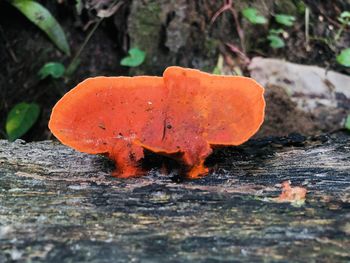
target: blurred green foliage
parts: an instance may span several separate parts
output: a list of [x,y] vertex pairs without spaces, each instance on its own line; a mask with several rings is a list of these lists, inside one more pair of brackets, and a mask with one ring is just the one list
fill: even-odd
[[335,37],[335,40],[338,41],[346,27],[350,26],[350,12],[348,11],[344,11],[338,16],[338,20],[341,24],[340,28],[339,28]]
[[294,16],[282,14],[276,14],[275,17],[276,22],[282,25],[290,27],[291,26],[293,26],[296,19]]
[[46,33],[53,43],[62,51],[67,55],[70,55],[70,48],[67,41],[65,34],[63,30],[55,18],[51,14],[48,10],[39,3],[35,1],[27,0],[14,0],[9,2],[15,7],[32,22],[42,30]]
[[243,15],[247,20],[253,24],[265,24],[267,23],[267,19],[263,16],[259,14],[257,10],[254,8],[248,7],[250,8],[245,8],[242,12]]
[[223,74],[224,59],[222,55],[221,54],[218,56],[218,60],[216,65],[212,72],[212,74],[221,75]]
[[346,119],[345,124],[345,128],[350,131],[350,114],[349,114]]
[[267,37],[267,38],[269,41],[270,48],[271,47],[275,49],[281,48],[285,47],[285,43],[283,39],[278,35],[276,34],[272,34],[270,33]]
[[40,79],[44,79],[49,76],[50,76],[53,78],[57,79],[63,76],[65,72],[65,68],[63,64],[58,62],[48,62],[39,70],[38,74],[40,78]]
[[344,25],[350,26],[350,13],[349,11],[345,11],[343,12],[342,12],[338,18],[338,21],[342,23]]
[[121,60],[120,64],[124,66],[132,67],[136,67],[140,65],[144,62],[146,55],[147,54],[143,51],[137,48],[130,48],[128,52],[129,55]]
[[340,54],[336,57],[337,62],[342,65],[346,67],[350,67],[350,48],[348,48],[343,50],[342,50]]
[[39,116],[40,110],[40,106],[34,103],[30,103],[30,104],[22,102],[22,103],[17,104],[12,108],[8,114],[6,122],[6,131],[8,140],[13,141],[19,138],[25,134],[33,125],[37,120]]

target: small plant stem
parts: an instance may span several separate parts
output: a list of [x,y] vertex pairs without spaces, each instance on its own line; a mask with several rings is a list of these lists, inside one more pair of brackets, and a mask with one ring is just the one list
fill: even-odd
[[310,51],[310,44],[309,46],[310,40],[309,30],[310,22],[310,11],[309,7],[306,7],[305,12],[305,39],[306,43],[305,46],[307,51]]
[[346,24],[342,24],[342,25],[338,31],[337,32],[334,39],[336,41],[338,41],[342,33],[345,29],[346,28]]
[[237,32],[240,39],[241,45],[244,54],[246,52],[245,43],[245,39],[244,32],[241,27],[240,24],[238,17],[238,15],[236,10],[232,5],[230,9],[231,11],[235,21],[236,27]]
[[250,62],[250,61],[249,57],[237,47],[234,45],[229,43],[225,43],[226,45],[227,46],[228,46],[231,51],[235,53],[243,60],[244,64],[248,65]]
[[311,36],[310,39],[311,40],[319,41],[324,43],[334,52],[336,52],[336,50],[332,43],[333,43],[332,41],[326,38],[319,37],[313,36]]
[[68,69],[72,68],[76,63],[85,47],[93,35],[94,33],[101,23],[103,19],[104,18],[100,18],[89,33],[85,39],[83,43],[80,47],[78,51],[75,55],[74,57],[70,63],[67,68]]
[[245,41],[244,32],[241,27],[239,22],[238,15],[236,10],[233,6],[233,0],[224,0],[224,4],[213,16],[210,23],[213,24],[219,15],[228,10],[230,11],[234,19],[234,22],[236,26],[236,30],[238,34],[239,40],[240,38],[240,43],[244,54],[245,52]]

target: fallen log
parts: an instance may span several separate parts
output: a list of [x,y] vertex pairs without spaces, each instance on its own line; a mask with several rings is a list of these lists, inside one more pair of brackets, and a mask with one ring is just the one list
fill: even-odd
[[[270,261],[327,262],[345,262],[350,259],[350,146],[350,136],[344,132],[331,135],[306,138],[299,135],[284,137],[270,137],[251,141],[239,147],[230,147],[218,150],[206,161],[212,172],[208,176],[198,180],[184,181],[171,169],[174,165],[171,161],[149,154],[144,167],[151,168],[147,176],[129,180],[114,178],[109,175],[114,166],[104,157],[80,153],[52,141],[27,143],[19,140],[13,143],[0,140],[0,262],[20,261],[55,262],[204,262],[242,261],[254,262],[266,260]],[[305,203],[277,202],[276,198],[281,192],[281,184],[288,180],[295,186],[307,188]],[[171,175],[166,175],[162,167],[163,160],[168,165]]]

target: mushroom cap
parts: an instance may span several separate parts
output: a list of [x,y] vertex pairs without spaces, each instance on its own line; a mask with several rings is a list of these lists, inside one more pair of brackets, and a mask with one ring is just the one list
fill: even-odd
[[165,108],[165,118],[164,122],[165,130],[162,141],[151,141],[143,147],[155,152],[168,153],[184,152],[183,161],[188,165],[194,165],[202,162],[211,152],[211,146],[238,145],[243,143],[256,133],[263,122],[265,105],[264,96],[264,88],[251,78],[236,76],[222,76],[205,73],[198,70],[182,68],[174,66],[166,69],[163,75],[164,81],[169,95],[166,101]]
[[49,128],[54,135],[64,144],[80,151],[93,154],[102,153],[111,153],[117,144],[126,142],[130,144],[137,138],[143,138],[142,131],[144,127],[151,126],[153,131],[152,136],[161,136],[163,128],[158,121],[162,118],[162,105],[165,95],[164,83],[162,77],[155,77],[141,76],[139,77],[101,77],[89,78],[79,84],[63,96],[53,108],[49,123]]
[[164,73],[165,84],[168,88],[171,86],[177,87],[178,92],[183,94],[190,93],[190,98],[191,108],[188,113],[191,115],[195,115],[198,120],[203,131],[203,135],[206,141],[211,145],[239,145],[245,142],[257,132],[264,120],[265,105],[264,94],[264,88],[253,79],[251,78],[239,76],[225,76],[209,74],[198,70],[190,69],[186,69],[179,67],[169,67]]

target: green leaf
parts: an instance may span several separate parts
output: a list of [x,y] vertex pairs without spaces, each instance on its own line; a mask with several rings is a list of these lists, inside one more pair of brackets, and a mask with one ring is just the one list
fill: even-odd
[[270,35],[276,35],[284,33],[284,30],[282,29],[270,29],[269,32]]
[[295,21],[296,20],[294,16],[287,15],[283,14],[277,14],[275,17],[276,21],[280,24],[287,26],[293,26],[293,25]]
[[12,5],[18,9],[22,13],[32,22],[42,30],[46,33],[53,43],[62,51],[66,54],[70,56],[70,49],[64,32],[61,27],[57,21],[45,7],[35,1],[27,0],[11,0]]
[[350,25],[350,13],[349,11],[345,11],[343,12],[342,12],[338,18],[338,22],[339,21],[344,25]]
[[343,11],[340,15],[341,18],[350,18],[350,12],[348,11]]
[[272,34],[267,37],[267,38],[270,42],[270,46],[273,48],[278,49],[278,48],[282,48],[286,45],[285,44],[284,40],[280,37],[276,35]]
[[343,50],[342,50],[340,54],[336,57],[337,62],[342,65],[346,67],[350,67],[350,48],[348,48]]
[[33,125],[37,120],[39,116],[40,110],[39,106],[34,103],[29,104],[27,103],[19,103],[14,106],[9,113],[7,117],[6,124],[6,131],[9,141],[13,141],[19,138],[27,132]]
[[222,75],[222,73],[221,69],[217,66],[216,65],[212,72],[212,74],[218,75]]
[[265,24],[267,23],[267,19],[263,16],[258,14],[258,11],[254,8],[245,8],[242,12],[244,17],[250,22],[253,24]]
[[67,76],[70,76],[76,71],[79,66],[81,62],[82,61],[78,58],[75,58],[68,66],[65,72],[66,77]]
[[82,14],[83,6],[82,0],[76,0],[75,3],[75,8],[76,10],[78,15],[81,15]]
[[223,70],[224,60],[223,56],[220,54],[218,58],[218,60],[216,65],[212,72],[212,74],[221,75],[223,74]]
[[49,76],[50,76],[56,79],[62,77],[65,71],[65,67],[64,66],[62,63],[52,62],[47,62],[38,72],[40,79],[43,79]]
[[304,14],[306,10],[307,7],[306,6],[304,2],[302,1],[304,0],[299,0],[296,4],[297,9],[299,14]]
[[345,124],[345,128],[348,130],[350,130],[350,114],[349,114],[346,119]]
[[140,65],[144,62],[146,54],[145,53],[145,52],[137,48],[132,48],[128,51],[129,55],[121,60],[120,64],[124,66],[135,67],[136,67]]

